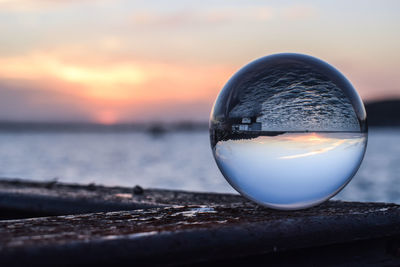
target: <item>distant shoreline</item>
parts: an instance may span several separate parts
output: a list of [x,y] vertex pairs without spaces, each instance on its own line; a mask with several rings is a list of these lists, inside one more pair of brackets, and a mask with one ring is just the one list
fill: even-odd
[[0,122],[0,132],[49,132],[56,133],[58,132],[63,133],[67,132],[80,133],[112,133],[135,132],[147,132],[155,135],[167,132],[184,131],[199,131],[208,130],[208,123],[189,122],[167,123],[132,123],[110,124],[110,125],[94,123],[81,123],[41,122]]
[[387,127],[400,126],[400,99],[395,99],[391,100],[385,100],[379,101],[369,102],[365,104],[367,114],[368,126],[380,126]]

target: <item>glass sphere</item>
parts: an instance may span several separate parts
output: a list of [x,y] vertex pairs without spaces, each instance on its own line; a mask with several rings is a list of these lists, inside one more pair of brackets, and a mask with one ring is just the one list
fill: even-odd
[[307,208],[323,202],[337,194],[353,177],[361,164],[367,144],[367,133],[366,112],[361,99],[351,84],[340,72],[330,65],[316,58],[306,55],[285,53],[272,55],[255,60],[238,71],[226,84],[217,98],[211,113],[210,122],[210,141],[215,160],[220,170],[228,182],[245,197],[267,207],[286,210]]

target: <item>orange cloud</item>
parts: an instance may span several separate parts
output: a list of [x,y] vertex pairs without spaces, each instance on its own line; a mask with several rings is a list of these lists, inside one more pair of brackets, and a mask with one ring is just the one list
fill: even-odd
[[87,89],[81,93],[90,96],[99,98],[116,99],[122,99],[130,96],[128,91],[122,86],[118,86],[122,83],[133,86],[144,83],[146,79],[146,73],[133,63],[120,63],[109,66],[90,66],[80,65],[79,63],[71,64],[45,54],[33,54],[22,57],[4,58],[0,59],[0,77],[6,79],[43,79],[44,82],[47,79],[58,79],[63,81],[77,83],[83,85]]
[[168,103],[212,102],[220,89],[232,73],[234,68],[228,66],[202,65],[174,62],[137,61],[126,59],[121,61],[115,60],[106,64],[99,64],[91,63],[89,59],[82,62],[64,60],[62,55],[56,55],[49,53],[33,53],[19,57],[0,58],[0,80],[7,81],[31,81],[35,88],[42,87],[43,89],[71,94],[85,100],[84,104],[91,110],[93,120],[104,123],[112,123],[130,117],[133,121],[135,117],[131,114],[138,114],[144,110],[171,109]]

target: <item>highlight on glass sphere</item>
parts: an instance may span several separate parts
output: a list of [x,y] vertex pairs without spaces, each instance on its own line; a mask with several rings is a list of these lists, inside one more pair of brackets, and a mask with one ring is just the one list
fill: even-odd
[[322,203],[337,194],[353,177],[361,164],[366,149],[367,139],[367,128],[365,108],[359,95],[350,83],[340,72],[330,65],[314,57],[298,54],[284,53],[264,57],[250,63],[234,74],[219,94],[212,110],[210,120],[210,141],[215,160],[220,170],[228,182],[240,193],[247,198],[267,207],[286,210],[304,209]]

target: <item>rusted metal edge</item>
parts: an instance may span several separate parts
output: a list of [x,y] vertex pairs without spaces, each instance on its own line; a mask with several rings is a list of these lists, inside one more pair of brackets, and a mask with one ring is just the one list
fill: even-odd
[[4,192],[0,192],[0,209],[14,210],[21,211],[32,212],[49,216],[50,215],[55,215],[78,214],[106,211],[132,210],[135,209],[144,209],[164,206],[166,205],[152,203],[130,202],[130,203],[114,201],[99,200],[87,198],[72,198],[31,194],[21,194]]
[[[386,240],[400,237],[400,209],[397,205],[384,208],[379,207],[375,211],[324,216],[316,215],[295,217],[261,221],[241,218],[233,220],[231,210],[216,210],[219,219],[228,221],[219,224],[214,222],[204,214],[194,220],[184,219],[180,214],[193,211],[193,207],[182,207],[163,209],[153,209],[141,217],[140,211],[105,213],[75,216],[74,223],[79,225],[80,229],[75,238],[63,240],[51,237],[51,232],[42,232],[41,237],[31,233],[27,238],[37,238],[36,242],[28,242],[30,245],[16,244],[8,246],[3,243],[0,250],[0,263],[5,266],[30,264],[43,265],[55,265],[96,264],[103,265],[120,263],[129,265],[178,264],[191,264],[218,261],[233,261],[245,257],[260,257],[260,255],[277,254],[298,249],[313,249],[334,244],[349,244],[357,242]],[[163,217],[157,223],[151,222],[146,226],[123,234],[108,232],[107,228],[118,224],[117,221],[125,220],[126,227],[138,225],[141,219],[161,216]],[[29,219],[39,221],[51,229],[54,225],[71,223],[71,216],[60,216],[46,222],[46,218]],[[400,264],[400,258],[388,254],[385,261]],[[4,228],[6,223],[13,224],[24,223],[25,219],[1,222],[0,229]],[[100,222],[110,222],[104,225],[91,225],[94,216]],[[86,237],[78,240],[78,235],[86,232],[93,233]],[[176,221],[186,221],[188,224],[172,225]],[[100,235],[92,234],[100,230]],[[65,233],[60,232],[60,238]]]
[[232,203],[236,202],[241,203],[248,201],[238,195],[232,194],[197,193],[181,191],[156,189],[143,189],[139,185],[131,188],[123,187],[107,187],[93,184],[87,185],[67,184],[59,183],[54,181],[46,182],[37,182],[14,179],[5,179],[0,180],[0,209],[14,210],[25,212],[33,212],[45,215],[58,215],[88,213],[92,212],[143,209],[185,204],[199,204]]
[[276,260],[278,264],[289,261],[295,254],[294,263],[300,263],[299,258],[319,259],[326,266],[327,258],[345,265],[350,262],[377,265],[400,266],[400,206],[395,204],[330,201],[309,209],[297,211],[277,211],[261,207],[247,201],[238,195],[186,192],[182,191],[112,187],[92,185],[85,186],[54,183],[36,183],[20,181],[0,181],[0,208],[40,212],[44,215],[65,214],[71,215],[0,221],[0,266],[22,266],[31,265],[50,266],[95,264],[99,266],[110,265],[201,265],[205,263],[232,264],[240,262],[244,265],[254,259],[269,263]]

